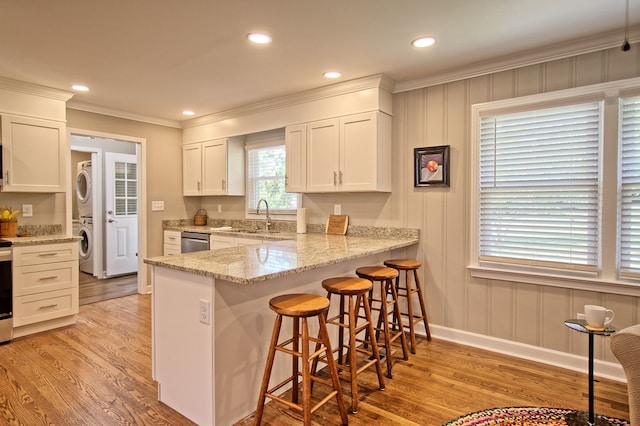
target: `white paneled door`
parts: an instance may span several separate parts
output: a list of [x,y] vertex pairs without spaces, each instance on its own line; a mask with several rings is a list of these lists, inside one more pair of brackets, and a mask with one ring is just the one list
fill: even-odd
[[138,184],[137,161],[136,155],[106,152],[105,157],[105,240],[106,276],[113,276],[137,272],[137,251],[138,231],[137,226],[138,204]]

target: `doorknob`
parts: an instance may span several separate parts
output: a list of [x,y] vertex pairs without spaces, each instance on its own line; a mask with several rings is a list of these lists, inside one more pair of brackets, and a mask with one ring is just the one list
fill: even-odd
[[117,222],[116,220],[112,219],[108,219],[109,224],[110,223]]

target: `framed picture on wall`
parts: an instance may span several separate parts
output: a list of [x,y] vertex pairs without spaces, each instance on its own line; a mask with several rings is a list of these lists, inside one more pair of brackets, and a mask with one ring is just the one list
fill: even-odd
[[414,148],[414,152],[415,162],[414,167],[415,171],[414,176],[414,187],[443,186],[449,187],[449,159],[450,145],[442,146]]

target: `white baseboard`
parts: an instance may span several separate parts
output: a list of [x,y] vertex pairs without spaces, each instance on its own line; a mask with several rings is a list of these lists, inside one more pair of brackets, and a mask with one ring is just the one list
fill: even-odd
[[[511,341],[431,324],[430,329],[432,337],[474,347],[559,367],[588,374],[588,358],[576,355]],[[626,377],[620,364],[595,359],[594,364],[594,375],[600,377],[626,383]],[[424,328],[417,327],[416,332],[425,336]]]

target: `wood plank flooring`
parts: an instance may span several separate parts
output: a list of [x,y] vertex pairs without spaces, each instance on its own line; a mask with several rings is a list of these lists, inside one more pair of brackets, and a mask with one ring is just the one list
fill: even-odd
[[[0,347],[0,425],[193,425],[190,421],[157,400],[157,384],[151,378],[151,343],[150,296],[138,294],[81,306],[77,325],[16,339]],[[386,390],[379,391],[374,371],[365,371],[359,376],[360,390],[359,413],[349,415],[350,425],[438,425],[468,412],[498,406],[531,405],[587,409],[587,382],[586,375],[434,339],[431,343],[421,339],[416,352],[408,361],[399,360],[394,363],[394,378],[386,380]],[[601,379],[595,386],[595,406],[598,413],[628,419],[626,384]],[[297,414],[269,402],[263,418],[263,425],[300,425]],[[333,402],[313,414],[314,425],[338,425],[340,420]],[[345,404],[350,404],[349,385],[344,382]],[[323,389],[320,385],[314,389],[314,399],[321,397]],[[253,424],[250,416],[236,426]],[[247,394],[257,394],[258,389],[252,389]]]
[[98,279],[87,273],[79,272],[79,305],[83,305],[125,296],[137,293],[137,274],[132,274],[118,277],[102,279]]

